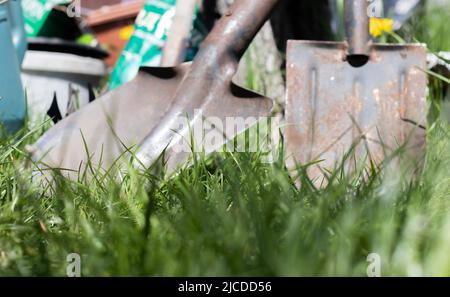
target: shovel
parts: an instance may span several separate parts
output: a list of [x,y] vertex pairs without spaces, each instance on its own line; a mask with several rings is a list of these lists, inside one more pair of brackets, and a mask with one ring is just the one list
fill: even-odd
[[289,41],[287,52],[287,79],[286,134],[287,164],[290,169],[296,168],[298,164],[309,164],[308,175],[317,184],[326,183],[325,177],[343,163],[346,173],[354,172],[358,163],[379,165],[401,147],[405,152],[406,160],[419,163],[425,151],[426,99],[426,90],[427,78],[422,69],[426,69],[426,47],[418,44],[395,45],[373,44],[369,39],[369,20],[367,12],[367,0],[345,0],[345,12],[346,42]]
[[[231,81],[237,70],[239,61],[252,40],[269,16],[278,0],[238,0],[218,23],[206,39],[192,64],[185,64],[175,67],[160,68],[142,67],[135,79],[100,98],[52,127],[31,149],[33,160],[40,163],[43,170],[47,167],[67,170],[69,177],[76,177],[79,172],[84,172],[88,168],[93,171],[97,169],[109,170],[111,166],[131,157],[138,157],[135,165],[147,167],[153,164],[163,152],[168,171],[172,171],[187,160],[192,153],[191,148],[179,149],[179,141],[189,140],[198,141],[205,151],[213,151],[256,122],[261,117],[269,114],[272,107],[272,100],[236,85]],[[222,140],[203,145],[204,136],[197,132],[193,140],[191,136],[191,127],[195,127],[206,119],[213,118],[215,123],[219,121],[224,122],[229,117],[246,119],[246,124],[226,131],[215,131],[224,136]],[[209,128],[217,130],[216,125],[210,123]],[[184,119],[188,122],[180,125]]]

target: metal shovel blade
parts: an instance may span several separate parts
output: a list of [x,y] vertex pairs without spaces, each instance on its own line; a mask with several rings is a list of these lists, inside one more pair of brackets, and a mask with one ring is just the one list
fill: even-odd
[[[289,41],[287,53],[287,117],[286,137],[289,167],[314,163],[309,169],[308,176],[320,184],[322,178],[342,162],[347,153],[352,151],[357,160],[365,160],[377,165],[402,145],[412,160],[420,160],[425,151],[426,99],[426,87],[427,81],[426,72],[426,48],[421,45],[371,45],[369,61],[361,67],[352,67],[346,59],[347,49],[346,43],[302,41]],[[353,170],[350,160],[345,168],[349,171]]]
[[50,168],[59,168],[69,171],[77,171],[86,167],[88,159],[93,167],[102,167],[107,169],[128,150],[134,149],[157,124],[171,104],[171,100],[186,72],[189,68],[189,64],[185,64],[178,67],[168,68],[141,68],[137,77],[130,82],[105,95],[58,123],[39,139],[32,149],[34,160]]
[[[229,12],[215,27],[203,44],[193,63],[171,68],[142,68],[137,78],[104,96],[60,122],[47,132],[32,149],[34,160],[49,167],[69,170],[69,177],[74,177],[90,168],[107,170],[118,161],[129,160],[131,150],[138,160],[134,165],[150,166],[165,152],[168,168],[170,172],[181,164],[192,154],[190,146],[176,145],[185,139],[190,140],[190,128],[212,119],[207,128],[208,133],[225,135],[205,144],[204,151],[210,152],[220,147],[249,126],[257,122],[259,118],[270,113],[273,101],[265,97],[235,85],[232,81],[238,67],[238,63],[251,41],[267,19],[278,0],[241,0],[235,2]],[[245,125],[239,125],[231,130],[223,131],[223,123],[228,118],[244,118]],[[189,145],[202,146],[204,141],[202,130]]]
[[[190,69],[189,63],[175,68],[142,68],[137,78],[125,85],[98,99],[89,105],[60,122],[47,132],[33,147],[33,159],[50,168],[60,168],[72,176],[85,171],[87,167],[108,169],[115,163],[129,160],[131,151],[137,155],[142,154],[142,150],[138,150],[151,132],[166,135],[156,141],[161,144],[160,149],[152,151],[155,155],[145,165],[151,165],[166,148],[166,157],[172,170],[185,161],[192,154],[191,145],[183,142],[190,137],[190,127],[197,127],[199,122],[204,129],[206,119],[214,117],[217,121],[225,123],[227,118],[237,118],[254,119],[245,126],[234,129],[229,133],[221,128],[209,127],[218,131],[202,131],[196,134],[195,145],[207,152],[211,152],[219,148],[258,120],[262,116],[270,112],[272,105],[271,100],[229,82],[212,88],[205,88],[209,94],[205,96],[204,106],[196,106],[194,100],[188,100],[186,105],[180,103],[178,98],[186,93],[181,83]],[[205,144],[203,140],[204,132],[222,135],[219,142]],[[181,149],[176,151],[170,144],[171,139],[180,135],[184,138],[177,144]],[[168,120],[175,122],[173,127],[160,127],[161,123]],[[205,86],[204,80],[200,77],[190,83]],[[178,114],[168,111],[176,106],[182,110]],[[196,108],[200,108],[201,113],[197,112]],[[190,123],[185,123],[185,118]]]

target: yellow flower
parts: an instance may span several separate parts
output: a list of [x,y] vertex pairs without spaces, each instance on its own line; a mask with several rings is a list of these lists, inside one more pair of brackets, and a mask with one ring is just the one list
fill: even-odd
[[375,37],[377,37],[381,36],[383,32],[393,32],[393,28],[394,22],[392,19],[380,18],[376,18],[372,17],[371,19],[370,17],[370,34]]
[[131,37],[134,31],[134,27],[133,25],[129,25],[120,30],[119,35],[121,40],[129,40]]

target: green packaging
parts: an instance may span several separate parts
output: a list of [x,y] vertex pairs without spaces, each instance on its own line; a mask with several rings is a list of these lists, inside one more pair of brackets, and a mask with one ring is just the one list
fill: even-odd
[[[141,66],[155,67],[160,65],[164,45],[176,11],[176,0],[147,0],[145,5],[137,17],[134,28],[134,32],[116,65],[110,79],[110,89],[113,89],[131,80],[137,75],[138,71]],[[188,50],[186,60],[192,59],[196,52],[199,44],[205,34],[198,22],[196,13],[193,22],[193,29],[191,40],[191,45]]]
[[24,17],[25,25],[25,29],[28,37],[36,37],[44,25],[50,13],[55,5],[67,4],[71,2],[71,0],[22,0],[22,5]]

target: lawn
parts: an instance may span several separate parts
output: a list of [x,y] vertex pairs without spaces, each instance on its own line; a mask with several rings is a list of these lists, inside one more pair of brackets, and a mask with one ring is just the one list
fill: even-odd
[[[365,276],[374,256],[380,259],[381,276],[450,275],[450,125],[439,114],[441,88],[444,82],[434,79],[430,84],[430,104],[434,108],[428,127],[428,149],[423,168],[413,181],[407,180],[400,172],[370,169],[348,177],[337,170],[326,187],[317,189],[304,174],[305,168],[298,169],[303,187],[297,188],[284,165],[283,154],[272,164],[265,163],[263,153],[224,153],[197,157],[191,166],[186,166],[170,179],[158,165],[146,171],[138,171],[130,167],[123,176],[98,175],[91,181],[72,181],[56,175],[53,184],[37,185],[33,180],[34,165],[25,151],[26,145],[33,143],[50,125],[28,124],[24,130],[13,136],[2,136],[0,144],[0,276],[66,276],[68,254],[77,253],[81,258],[81,272],[83,276],[356,276]],[[428,43],[431,52],[450,51],[449,5],[447,10],[427,8],[418,20],[412,20],[399,34],[406,40],[417,40]]]

